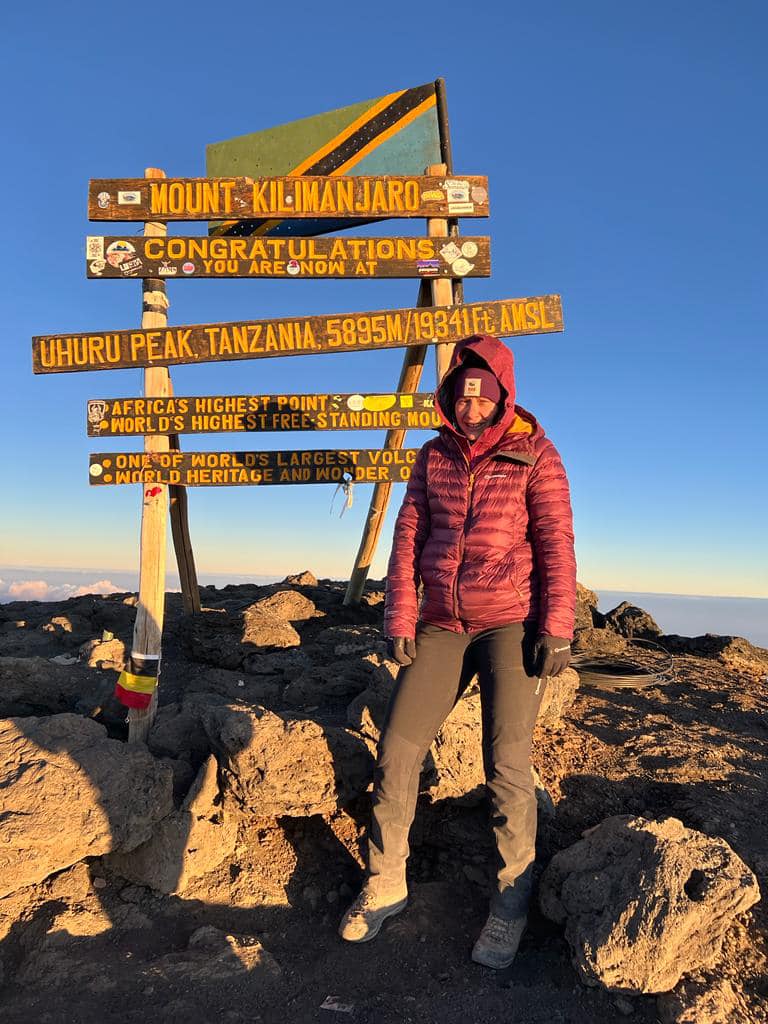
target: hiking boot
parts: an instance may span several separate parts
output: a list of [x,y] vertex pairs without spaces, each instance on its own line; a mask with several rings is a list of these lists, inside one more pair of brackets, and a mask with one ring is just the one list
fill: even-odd
[[407,903],[407,889],[404,883],[400,886],[385,888],[376,882],[369,880],[364,885],[359,895],[347,910],[339,926],[339,934],[345,940],[351,942],[367,942],[377,935],[386,919],[402,911]]
[[473,948],[471,956],[473,961],[496,970],[508,967],[514,961],[527,921],[525,917],[506,920],[490,913],[486,922]]

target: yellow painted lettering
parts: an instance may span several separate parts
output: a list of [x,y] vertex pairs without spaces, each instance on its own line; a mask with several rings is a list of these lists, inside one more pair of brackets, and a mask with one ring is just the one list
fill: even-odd
[[157,182],[150,182],[150,213],[165,214],[168,212],[168,182]]

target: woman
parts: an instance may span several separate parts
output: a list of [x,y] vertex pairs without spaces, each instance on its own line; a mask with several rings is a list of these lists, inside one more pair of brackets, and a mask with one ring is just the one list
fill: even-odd
[[542,694],[542,679],[559,674],[569,663],[575,611],[576,573],[568,483],[559,455],[533,416],[516,405],[512,353],[500,340],[483,334],[459,342],[435,399],[444,427],[419,451],[396,524],[388,571],[384,626],[393,657],[401,666],[380,739],[368,843],[368,871],[363,889],[342,920],[339,933],[350,942],[368,941],[378,933],[384,920],[402,910],[407,901],[405,866],[422,762],[441,725],[475,673],[479,679],[482,710],[484,764],[497,851],[497,879],[488,919],[471,953],[474,961],[499,969],[512,963],[525,926],[535,852],[536,802],[529,761],[532,733]]

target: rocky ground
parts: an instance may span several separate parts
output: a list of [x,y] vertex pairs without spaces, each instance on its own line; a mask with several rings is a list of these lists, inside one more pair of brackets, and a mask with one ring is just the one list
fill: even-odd
[[595,686],[588,664],[550,684],[536,731],[533,761],[538,776],[540,897],[514,965],[496,974],[469,962],[469,951],[486,913],[492,854],[479,758],[479,696],[470,688],[447,722],[427,759],[409,866],[411,904],[373,943],[353,948],[336,937],[337,920],[359,884],[375,744],[394,670],[380,638],[383,586],[370,583],[359,609],[343,608],[344,585],[302,574],[270,587],[243,586],[203,589],[204,614],[188,620],[175,593],[167,595],[160,710],[148,747],[129,745],[123,711],[111,695],[132,635],[136,596],[83,597],[56,604],[20,601],[0,608],[0,1019],[15,1022],[333,1022],[429,1024],[648,1022],[715,1024],[768,1021],[768,919],[758,891],[767,885],[768,653],[738,639],[663,637],[647,614],[625,605],[602,617],[590,592],[580,589],[577,649],[585,657],[631,658],[654,670],[669,659],[626,638],[648,637],[675,654],[671,677],[630,687]]

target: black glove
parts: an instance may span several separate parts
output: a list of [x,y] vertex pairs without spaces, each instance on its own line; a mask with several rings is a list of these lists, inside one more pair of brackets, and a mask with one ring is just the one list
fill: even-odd
[[541,678],[558,676],[570,663],[571,657],[570,639],[542,635],[537,639],[534,650],[534,660],[536,675]]
[[387,637],[388,652],[390,657],[395,661],[402,666],[409,666],[416,657],[416,644],[414,639],[403,637]]

